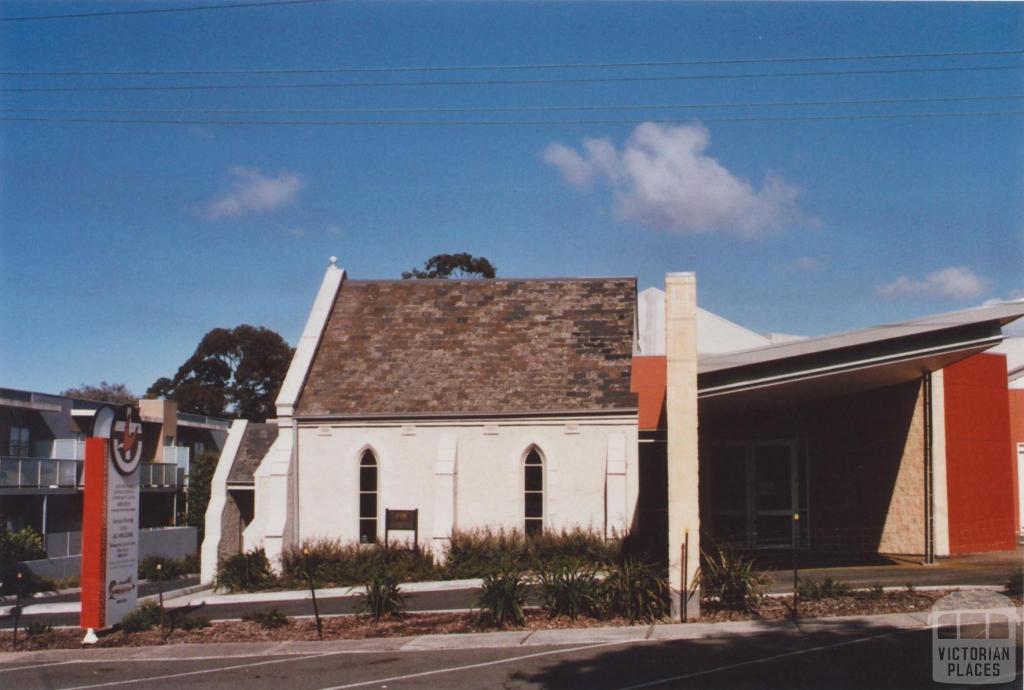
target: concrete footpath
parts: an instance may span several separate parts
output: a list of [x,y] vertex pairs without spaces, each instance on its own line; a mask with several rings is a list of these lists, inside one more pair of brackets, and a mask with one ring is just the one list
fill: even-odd
[[194,659],[258,657],[271,657],[317,653],[352,653],[446,651],[583,645],[622,642],[726,639],[740,636],[765,635],[799,638],[813,634],[866,634],[905,630],[920,630],[928,627],[928,613],[920,612],[798,620],[754,621],[750,620],[712,623],[660,624],[629,626],[427,635],[349,640],[182,644],[141,647],[121,647],[11,652],[0,652],[0,672],[5,666],[19,664],[72,663],[80,661]]

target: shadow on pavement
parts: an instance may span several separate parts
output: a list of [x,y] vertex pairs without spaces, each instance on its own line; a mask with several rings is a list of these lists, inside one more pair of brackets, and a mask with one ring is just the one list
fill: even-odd
[[[804,688],[811,690],[834,688],[941,688],[950,686],[932,682],[932,634],[930,629],[907,630],[853,622],[825,626],[811,622],[801,624],[801,632],[769,631],[709,639],[677,640],[598,651],[590,655],[547,661],[538,671],[513,673],[511,679],[542,688],[700,688]],[[1018,637],[1017,678],[1021,678],[1021,654]],[[1019,687],[1019,680],[1009,684],[984,687]]]

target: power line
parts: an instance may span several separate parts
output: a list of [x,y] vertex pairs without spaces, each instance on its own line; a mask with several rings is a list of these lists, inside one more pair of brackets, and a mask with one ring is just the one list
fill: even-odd
[[28,113],[39,112],[76,113],[165,114],[396,114],[427,113],[476,113],[607,111],[743,108],[817,106],[852,105],[888,105],[914,103],[940,103],[1024,100],[1024,94],[1018,95],[964,96],[794,101],[761,101],[722,103],[636,104],[543,106],[497,106],[475,107],[452,106],[430,107],[372,108],[116,108],[16,107],[0,107],[0,112]]
[[1024,49],[1011,49],[990,51],[963,51],[920,53],[864,54],[854,55],[759,58],[735,58],[624,62],[568,63],[540,63],[489,65],[436,66],[399,66],[395,67],[373,66],[360,67],[348,66],[317,68],[214,69],[189,70],[53,71],[0,71],[0,76],[171,76],[262,75],[428,72],[549,70],[570,69],[628,68],[773,63],[795,63],[962,57],[995,56],[1008,56],[1024,54]]
[[[354,126],[360,127],[381,126],[495,126],[606,125],[653,123],[660,124],[685,124],[693,120],[665,119],[657,120],[643,119],[499,120],[275,120],[146,119],[19,117],[2,116],[0,121],[42,123],[128,124],[147,125],[248,126]],[[930,112],[895,114],[864,114],[800,116],[700,118],[702,123],[756,123],[814,121],[844,121],[900,119],[990,117],[1015,117],[1024,116],[1024,110],[1012,111]]]
[[1024,65],[1004,65],[999,66],[945,67],[791,72],[772,72],[737,74],[712,74],[690,75],[568,78],[458,80],[359,82],[330,82],[287,84],[238,84],[143,86],[39,87],[0,87],[0,92],[34,93],[39,92],[109,92],[259,90],[282,90],[332,88],[378,87],[471,86],[518,85],[644,82],[748,79],[800,77],[967,72],[1021,70]]
[[319,4],[340,1],[338,0],[267,0],[259,2],[247,2],[212,5],[168,8],[155,8],[135,10],[125,10],[54,15],[41,15],[6,17],[0,17],[0,22],[12,22],[58,20],[120,16],[198,12],[220,10],[254,8],[277,6],[312,4]]

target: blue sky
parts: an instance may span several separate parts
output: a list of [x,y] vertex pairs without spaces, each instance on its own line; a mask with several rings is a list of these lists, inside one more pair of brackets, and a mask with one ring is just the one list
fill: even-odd
[[[504,276],[636,275],[642,287],[661,284],[665,271],[696,270],[701,305],[758,331],[822,334],[980,304],[986,300],[1024,296],[1024,118],[1020,116],[888,119],[715,122],[722,118],[1024,110],[1024,99],[684,110],[278,115],[283,119],[628,120],[620,123],[342,127],[181,125],[2,121],[0,130],[0,385],[52,392],[82,383],[124,382],[139,394],[186,359],[206,330],[246,323],[269,326],[295,343],[330,255],[358,278],[393,278],[437,252],[467,251],[489,257]],[[1024,48],[1024,8],[1015,4],[338,3],[0,24],[2,71],[200,70],[613,63],[1013,50]],[[14,112],[16,108],[171,110],[586,106],[929,98],[1024,95],[1024,70],[994,70],[725,79],[213,91],[0,92],[4,116],[163,119],[254,119],[271,115]],[[2,88],[622,77],[1024,65],[1024,55],[852,61],[477,72],[249,75],[2,77]],[[185,6],[178,2],[3,2],[1,17]]]

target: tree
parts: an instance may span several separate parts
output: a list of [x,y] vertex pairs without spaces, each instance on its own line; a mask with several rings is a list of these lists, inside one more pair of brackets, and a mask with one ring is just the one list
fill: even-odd
[[82,384],[78,387],[64,390],[60,395],[68,397],[115,404],[134,404],[139,398],[122,383],[111,384],[104,380],[97,386]]
[[193,460],[190,467],[185,525],[198,527],[200,539],[204,536],[205,525],[205,514],[209,503],[212,479],[219,458],[216,453],[205,452],[197,455]]
[[403,279],[446,279],[453,276],[457,278],[474,277],[493,279],[496,275],[496,268],[486,257],[475,257],[467,253],[459,253],[455,254],[441,254],[433,256],[425,262],[424,269],[415,268],[402,274]]
[[210,331],[204,336],[193,355],[181,366],[173,378],[160,378],[147,390],[147,397],[158,397],[176,401],[182,410],[215,416],[234,416],[260,422],[275,414],[275,400],[294,352],[279,334],[267,328],[241,325],[232,330],[217,328]]

